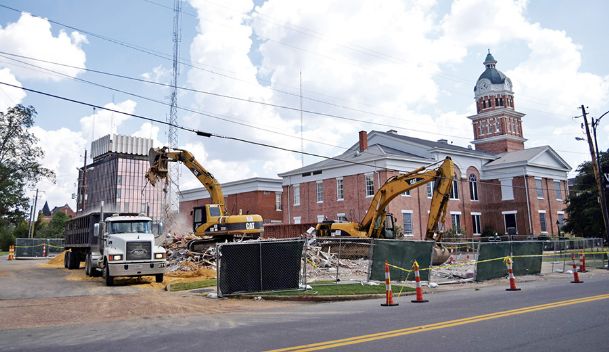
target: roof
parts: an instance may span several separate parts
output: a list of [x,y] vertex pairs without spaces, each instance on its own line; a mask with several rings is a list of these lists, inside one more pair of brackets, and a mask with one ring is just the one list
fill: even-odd
[[[497,156],[480,151],[456,145],[448,143],[446,140],[442,141],[434,141],[428,140],[392,133],[377,131],[373,131],[369,134],[377,133],[376,134],[389,136],[397,138],[403,141],[418,144],[430,148],[430,150],[444,150],[461,153],[472,154],[480,157],[484,157],[490,159],[495,159]],[[419,155],[422,157],[429,158],[432,156],[428,154],[429,155]]]
[[565,169],[572,169],[551,147],[546,145],[547,146],[541,146],[500,154],[498,158],[486,164],[484,168],[491,168],[512,165],[526,165],[535,164],[535,159],[545,153],[549,153],[556,161],[558,165],[560,165]]
[[[322,170],[355,164],[361,164],[372,165],[371,162],[391,158],[407,160],[415,160],[424,163],[435,162],[435,156],[433,155],[435,151],[444,151],[451,154],[463,154],[485,159],[492,160],[496,158],[496,156],[480,151],[451,144],[447,142],[432,141],[393,133],[373,130],[368,135],[369,146],[364,152],[359,152],[359,142],[355,143],[345,152],[337,156],[312,164],[296,169],[284,172],[279,174],[281,178],[289,175],[302,174]],[[396,148],[396,144],[400,145],[402,148]],[[395,143],[396,139],[399,143]]]
[[479,76],[478,81],[485,78],[489,80],[492,84],[502,84],[505,82],[506,76],[505,74],[493,67],[487,67],[485,71]]

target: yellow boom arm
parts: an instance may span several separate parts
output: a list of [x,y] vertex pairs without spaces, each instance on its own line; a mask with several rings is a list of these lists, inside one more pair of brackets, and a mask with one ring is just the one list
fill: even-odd
[[150,148],[149,155],[150,168],[146,174],[148,181],[154,186],[159,179],[163,179],[167,180],[168,168],[168,162],[182,162],[197,178],[206,189],[210,195],[212,203],[219,205],[221,215],[226,215],[223,192],[219,183],[210,172],[205,169],[195,158],[190,152],[182,149],[171,149],[167,147],[161,148]]
[[386,208],[394,198],[403,193],[426,184],[430,182],[435,181],[434,189],[426,234],[426,240],[434,240],[433,236],[437,229],[438,220],[444,218],[448,201],[450,188],[452,183],[454,168],[452,160],[448,156],[438,169],[428,170],[429,166],[418,168],[408,173],[395,176],[387,180],[383,186],[376,192],[372,200],[369,208],[366,214],[359,224],[359,229],[366,229],[367,233],[367,237],[380,237],[386,215]]

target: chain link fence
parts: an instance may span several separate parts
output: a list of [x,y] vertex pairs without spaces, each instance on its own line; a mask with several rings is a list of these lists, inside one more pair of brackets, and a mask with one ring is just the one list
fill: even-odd
[[217,289],[218,297],[251,292],[290,290],[299,289],[304,240],[283,240],[281,241],[252,241],[218,244],[216,252],[217,274]]
[[56,255],[60,253],[64,250],[64,240],[60,238],[17,238],[15,242],[15,256],[17,259],[38,258],[54,257]]

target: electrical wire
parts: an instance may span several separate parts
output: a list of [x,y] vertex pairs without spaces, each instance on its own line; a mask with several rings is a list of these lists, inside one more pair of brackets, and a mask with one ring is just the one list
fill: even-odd
[[[331,157],[320,154],[302,151],[274,145],[266,143],[249,140],[242,138],[211,133],[178,125],[175,125],[168,122],[141,115],[126,112],[75,99],[65,97],[33,89],[15,85],[5,82],[0,81],[1,85],[24,90],[30,92],[69,102],[94,108],[108,111],[140,119],[147,121],[175,127],[175,128],[196,134],[198,136],[210,138],[213,137],[221,139],[237,141],[245,143],[298,154],[302,154],[323,159],[339,161],[349,164],[371,167],[376,170],[380,170],[394,172],[404,172],[402,170],[380,167],[375,164],[368,164],[364,162],[360,162],[342,159],[338,157]],[[477,181],[481,184],[486,184],[498,187],[509,187],[491,182]],[[442,159],[425,166],[428,168],[442,162]],[[521,186],[516,186],[512,185],[510,188],[515,189],[517,188],[524,189],[527,187]],[[550,187],[541,187],[550,193]]]

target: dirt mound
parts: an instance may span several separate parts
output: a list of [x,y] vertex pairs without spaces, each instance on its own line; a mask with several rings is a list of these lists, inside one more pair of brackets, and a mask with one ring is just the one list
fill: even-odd
[[56,267],[63,267],[64,263],[64,260],[65,250],[54,257],[47,261],[49,262],[45,263],[49,266]]
[[169,277],[180,278],[193,278],[195,277],[203,279],[216,277],[216,271],[214,268],[206,267],[201,267],[194,263],[190,262],[182,262],[181,265],[180,270],[166,272],[165,276]]

